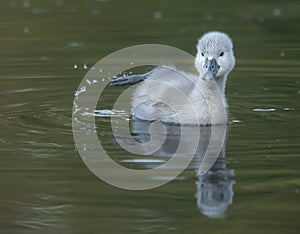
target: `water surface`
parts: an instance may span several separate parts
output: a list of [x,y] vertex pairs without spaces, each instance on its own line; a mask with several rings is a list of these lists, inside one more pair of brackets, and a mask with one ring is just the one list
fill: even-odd
[[[299,146],[300,44],[299,16],[300,6],[298,1],[256,1],[248,2],[232,0],[223,3],[190,1],[129,1],[73,1],[55,0],[51,1],[14,0],[0,2],[1,15],[0,30],[1,45],[0,62],[1,155],[0,174],[1,191],[0,200],[0,233],[7,233],[169,233],[241,233],[299,233],[299,197],[300,191],[299,168]],[[136,44],[154,43],[170,45],[194,54],[196,41],[201,34],[210,30],[228,31],[235,43],[236,67],[229,77],[227,88],[227,95],[232,123],[228,128],[228,137],[224,146],[224,160],[219,164],[227,174],[212,181],[222,181],[232,189],[232,201],[227,197],[228,205],[221,217],[213,217],[204,212],[199,205],[199,182],[212,180],[197,177],[194,166],[189,167],[175,180],[162,187],[145,191],[127,191],[110,186],[93,175],[84,164],[75,147],[71,126],[71,119],[74,94],[84,75],[98,60],[119,49]],[[108,118],[97,118],[100,134],[109,151],[120,156],[114,160],[130,165],[132,157],[120,148],[113,139]],[[103,108],[110,106],[120,90],[109,90]],[[138,165],[144,169],[164,159],[151,157],[152,161],[140,161]]]

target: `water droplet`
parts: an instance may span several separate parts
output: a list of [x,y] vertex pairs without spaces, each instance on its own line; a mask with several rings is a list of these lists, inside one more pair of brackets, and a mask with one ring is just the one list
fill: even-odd
[[31,3],[30,5],[30,0],[24,0],[23,3],[23,7],[26,8],[30,7]]
[[26,25],[23,29],[24,34],[25,33],[28,33],[29,31],[29,27],[27,26]]
[[259,18],[258,21],[260,23],[264,23],[265,22],[265,18]]
[[277,8],[273,10],[273,15],[276,16],[280,16],[282,12],[281,13],[281,9]]
[[160,11],[156,11],[155,13],[154,11],[154,18],[157,19],[161,19],[162,17],[162,13]]
[[69,43],[68,42],[68,46],[74,48],[78,48],[83,46],[83,43],[81,42],[74,41]]
[[84,86],[82,87],[78,90],[75,92],[75,96],[77,96],[86,91],[86,87]]
[[40,59],[43,61],[47,61],[51,60],[49,57],[45,56],[40,56]]

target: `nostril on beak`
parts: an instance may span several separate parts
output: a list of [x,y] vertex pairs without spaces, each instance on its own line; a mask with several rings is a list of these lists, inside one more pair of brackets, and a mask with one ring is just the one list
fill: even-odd
[[206,69],[206,74],[208,74],[212,75],[213,78],[217,76],[216,75],[220,67],[217,63],[218,62],[214,59],[210,59],[210,61],[207,57],[206,59],[203,67]]

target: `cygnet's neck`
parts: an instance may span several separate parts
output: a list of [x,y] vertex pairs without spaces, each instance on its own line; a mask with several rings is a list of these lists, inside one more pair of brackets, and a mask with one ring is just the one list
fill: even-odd
[[204,90],[202,91],[206,90],[210,92],[214,91],[216,92],[220,92],[224,97],[225,93],[225,89],[227,77],[226,75],[222,77],[218,77],[213,80],[204,80],[199,77],[200,87],[204,88]]
[[221,77],[217,77],[216,79],[212,80],[203,80],[200,75],[196,84],[196,87],[191,95],[193,97],[198,97],[201,99],[211,100],[214,103],[218,105],[218,103],[222,103],[223,106],[227,108],[227,104],[225,94],[225,88],[227,76]]
[[225,90],[227,77],[226,75],[222,77],[217,77],[215,80],[220,91],[224,96],[225,94]]

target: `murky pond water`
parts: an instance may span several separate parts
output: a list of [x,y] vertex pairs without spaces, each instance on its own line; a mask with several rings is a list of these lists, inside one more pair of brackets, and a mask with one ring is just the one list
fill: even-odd
[[[299,157],[300,141],[299,123],[300,73],[300,35],[299,18],[300,4],[296,1],[256,1],[248,2],[231,0],[221,3],[192,1],[171,1],[165,0],[149,1],[93,0],[89,1],[39,0],[14,0],[1,2],[0,38],[1,42],[0,65],[0,130],[1,157],[0,172],[0,233],[7,233],[241,233],[299,233],[300,199]],[[229,32],[235,44],[236,67],[229,77],[226,90],[232,124],[227,127],[227,140],[220,143],[224,149],[210,174],[200,177],[196,173],[199,163],[196,158],[188,168],[175,180],[159,188],[142,191],[123,190],[107,184],[90,172],[83,162],[75,146],[72,130],[72,113],[74,94],[87,71],[101,58],[119,49],[136,44],[154,43],[170,45],[194,54],[196,41],[201,34],[212,29]],[[119,147],[113,137],[109,118],[96,117],[101,140],[106,143],[106,150],[117,157],[113,159],[128,167],[136,165],[142,169],[153,167],[167,159],[165,152],[171,150],[177,138],[176,130],[160,155],[143,158],[135,158]],[[120,89],[108,89],[106,106],[110,106],[116,96],[120,94]],[[209,199],[220,201],[218,209],[213,209]],[[203,129],[204,136],[210,129]],[[148,137],[137,133],[136,137]]]

